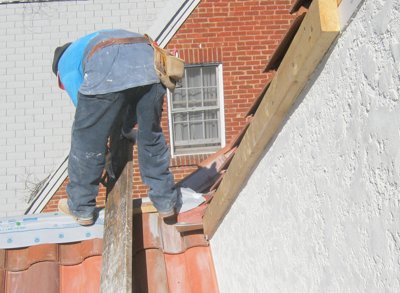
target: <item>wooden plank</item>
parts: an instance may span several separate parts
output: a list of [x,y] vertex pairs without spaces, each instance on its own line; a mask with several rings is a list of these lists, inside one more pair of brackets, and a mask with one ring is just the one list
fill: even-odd
[[271,139],[282,124],[289,110],[297,97],[339,33],[339,22],[338,18],[336,0],[314,0],[296,35],[270,85],[229,167],[210,205],[207,209],[204,218],[204,230],[207,238],[211,239],[216,230],[233,203]]
[[103,254],[101,278],[101,292],[132,292],[132,198],[131,200],[132,188],[133,169],[132,162],[132,145],[125,139],[121,139],[118,131],[114,131],[115,134],[111,137],[111,161],[112,169],[116,177],[116,182],[109,179],[107,189],[107,199],[105,211],[105,218],[103,244],[104,245]]

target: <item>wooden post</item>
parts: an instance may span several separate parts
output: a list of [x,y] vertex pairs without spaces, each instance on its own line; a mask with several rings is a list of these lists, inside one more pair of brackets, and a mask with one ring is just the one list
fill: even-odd
[[[120,131],[114,131],[110,141],[112,171],[114,172],[115,178],[110,178],[110,170],[108,171],[107,194],[107,198],[105,212],[105,218],[103,242],[103,253],[101,279],[101,292],[106,293],[119,292],[123,293],[128,292],[132,292],[132,201],[131,197],[132,193],[132,178],[133,174],[132,157],[132,144],[125,139],[121,139],[120,135]],[[122,129],[117,127],[116,129]]]
[[219,187],[216,192],[210,205],[207,209],[203,220],[205,233],[209,240],[213,235],[232,205],[255,166],[264,152],[268,144],[284,121],[288,112],[305,85],[339,33],[340,29],[337,8],[337,0],[314,0],[280,65],[256,113]]

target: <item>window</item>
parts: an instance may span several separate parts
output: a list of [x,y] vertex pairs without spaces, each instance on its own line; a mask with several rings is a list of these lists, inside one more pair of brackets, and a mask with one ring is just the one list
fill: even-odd
[[178,85],[174,92],[169,94],[169,110],[171,143],[172,155],[194,154],[212,152],[218,149],[225,144],[224,121],[223,117],[222,76],[222,65],[214,64],[208,64],[206,65],[193,65],[185,67],[185,73],[180,85]]

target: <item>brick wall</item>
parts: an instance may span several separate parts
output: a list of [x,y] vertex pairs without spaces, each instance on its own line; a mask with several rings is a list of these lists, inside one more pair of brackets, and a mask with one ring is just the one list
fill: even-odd
[[[178,31],[166,48],[178,49],[181,57],[189,64],[213,62],[223,63],[226,140],[228,143],[242,128],[246,123],[244,115],[270,77],[268,74],[263,73],[263,69],[288,28],[293,18],[288,12],[292,1],[286,0],[251,1],[213,0],[203,0]],[[195,170],[199,162],[205,159],[209,155],[194,155],[178,156],[171,159],[171,169],[177,182]],[[147,189],[141,182],[138,167],[137,158],[134,150],[134,162],[133,197],[138,197],[146,195]],[[165,100],[164,105],[164,115],[162,121],[162,127],[169,142],[167,106]],[[66,195],[63,187],[57,194]],[[101,204],[104,200],[101,196],[97,202]]]
[[288,12],[292,1],[288,0],[249,1],[235,0],[206,0],[201,2],[197,8],[180,29],[168,46],[179,50],[180,54],[188,63],[219,62],[223,64],[226,137],[228,143],[245,124],[244,114],[268,80],[269,75],[262,72],[268,60],[288,28],[293,18]]
[[75,39],[87,33],[104,28],[122,28],[140,32],[145,32],[157,25],[156,20],[160,14],[168,14],[173,3],[178,7],[182,0],[121,0],[115,1],[98,0],[94,1],[66,1],[42,3],[32,3],[0,5],[0,89],[0,132],[0,217],[24,213],[30,192],[56,168],[68,152],[70,141],[70,131],[74,112],[74,108],[67,95],[57,88],[55,78],[51,70],[53,51],[56,46]]

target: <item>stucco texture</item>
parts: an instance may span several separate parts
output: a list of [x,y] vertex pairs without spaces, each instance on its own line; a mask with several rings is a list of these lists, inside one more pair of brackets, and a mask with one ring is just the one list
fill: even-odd
[[352,21],[338,39],[329,55],[323,62],[302,94],[273,142],[268,146],[264,155],[211,241],[216,269],[221,292],[400,292],[400,104],[399,100],[400,80],[400,2],[395,0],[365,0]]

